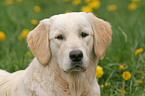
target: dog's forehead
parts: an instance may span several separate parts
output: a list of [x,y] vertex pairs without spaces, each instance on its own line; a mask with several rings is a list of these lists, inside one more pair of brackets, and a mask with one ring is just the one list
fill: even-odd
[[87,18],[86,19],[86,14],[84,13],[67,13],[65,14],[56,15],[52,17],[51,16],[52,21],[51,28],[54,29],[68,28],[77,27],[75,26],[84,27],[90,27],[90,24]]

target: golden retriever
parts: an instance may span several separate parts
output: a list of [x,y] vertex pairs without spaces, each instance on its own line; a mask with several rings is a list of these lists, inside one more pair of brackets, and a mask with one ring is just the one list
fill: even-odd
[[73,12],[71,13],[62,14],[53,16],[48,19],[42,20],[38,26],[28,34],[27,38],[28,46],[34,55],[36,56],[27,69],[13,73],[9,73],[5,71],[1,70],[0,73],[0,96],[100,96],[100,88],[95,77],[95,73],[98,60],[98,58],[102,59],[105,55],[106,48],[107,48],[111,41],[111,37],[112,33],[111,27],[109,23],[100,19],[96,17],[91,13],[79,12]]

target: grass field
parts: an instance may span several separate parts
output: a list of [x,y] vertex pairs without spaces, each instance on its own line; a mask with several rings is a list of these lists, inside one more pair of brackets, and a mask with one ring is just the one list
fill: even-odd
[[[5,38],[2,35],[0,38],[4,39],[0,41],[0,69],[3,69],[12,72],[19,70],[25,69],[31,61],[34,58],[27,47],[27,44],[25,38],[24,33],[27,32],[25,29],[31,30],[37,26],[37,22],[45,18],[49,18],[50,16],[71,11],[92,11],[96,16],[105,20],[111,23],[113,32],[112,42],[108,49],[105,57],[102,61],[100,60],[99,64],[103,69],[104,73],[101,78],[98,78],[99,82],[101,86],[101,96],[145,96],[145,37],[145,1],[143,0],[99,0],[95,0],[97,1],[96,5],[86,6],[93,0],[82,0],[80,3],[79,0],[64,0],[66,1],[60,0],[0,0],[0,31],[5,34]],[[125,81],[122,76],[123,72],[128,71],[131,73],[131,78]],[[119,66],[122,67],[120,70]],[[136,50],[140,48],[143,49]]]

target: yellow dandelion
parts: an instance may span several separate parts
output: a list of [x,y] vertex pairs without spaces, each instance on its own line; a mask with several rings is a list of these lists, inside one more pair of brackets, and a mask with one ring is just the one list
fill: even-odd
[[72,4],[75,5],[79,5],[81,2],[81,0],[73,0]]
[[88,6],[83,6],[81,9],[81,11],[86,12],[93,12],[92,8]]
[[112,84],[109,82],[110,83],[106,83],[105,86],[108,86]]
[[121,89],[117,90],[119,91],[120,95],[122,95],[126,94],[126,91]]
[[21,40],[25,38],[26,38],[26,37],[30,30],[28,29],[24,29],[20,35],[19,35],[18,39]]
[[113,4],[108,6],[107,5],[107,10],[110,11],[115,11],[117,9],[117,5]]
[[101,87],[102,88],[105,86],[102,84]]
[[29,29],[26,29],[22,31],[22,36],[25,38],[30,31]]
[[16,2],[22,2],[22,0],[16,0]]
[[34,9],[35,12],[40,12],[41,10],[40,6],[35,5],[33,9]]
[[13,4],[13,0],[5,0],[5,3],[8,5]]
[[112,94],[109,96],[114,96]]
[[141,80],[136,80],[136,82],[142,84],[144,82]]
[[137,6],[137,4],[136,3],[132,3],[128,5],[128,9],[131,10],[136,10]]
[[140,2],[140,0],[130,0],[133,2]]
[[131,73],[129,71],[125,71],[125,73],[124,71],[122,75],[123,79],[127,80],[131,78]]
[[6,36],[5,36],[4,32],[0,31],[0,42],[3,42],[4,41]]
[[31,19],[31,24],[36,25],[38,24],[38,20],[33,19],[32,21]]
[[85,0],[85,3],[87,3],[91,2],[91,0]]
[[135,51],[135,55],[137,55],[142,52],[143,52],[143,48],[140,48]]
[[123,65],[119,65],[119,69],[120,71],[124,69],[124,66]]
[[96,71],[96,75],[95,73],[96,78],[100,78],[103,74],[103,68],[101,66],[97,66]]
[[88,6],[92,8],[97,9],[100,7],[100,1],[93,1],[89,3]]
[[140,79],[139,83],[143,83],[142,79],[141,81]]
[[28,50],[26,54],[30,57],[32,57],[33,56],[31,52],[29,51]]

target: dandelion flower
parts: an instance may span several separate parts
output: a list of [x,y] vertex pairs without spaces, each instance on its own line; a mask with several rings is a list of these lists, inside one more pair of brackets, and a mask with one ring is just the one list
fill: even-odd
[[128,5],[128,9],[131,10],[136,10],[137,6],[137,4],[136,3],[132,3]]
[[85,3],[88,3],[92,0],[85,0]]
[[125,71],[125,73],[124,71],[122,75],[123,79],[127,80],[131,78],[131,73],[129,71]]
[[88,6],[83,6],[81,9],[81,11],[86,12],[93,12],[92,8]]
[[107,6],[107,10],[110,11],[115,11],[117,8],[118,7],[114,4]]
[[120,95],[122,95],[126,94],[126,91],[121,89],[117,90],[119,91]]
[[109,82],[110,83],[106,83],[105,86],[108,86],[112,84]]
[[31,52],[29,51],[28,50],[26,54],[30,57],[32,57],[33,56]]
[[32,21],[31,19],[31,24],[36,25],[38,24],[38,21],[34,19]]
[[29,32],[31,30],[28,29],[26,29],[22,31],[22,36],[25,38]]
[[96,75],[95,73],[96,78],[100,78],[103,74],[103,68],[101,66],[97,66],[96,71]]
[[139,80],[140,85],[142,83],[144,82],[141,80]]
[[5,36],[4,32],[0,31],[0,42],[3,42],[4,41],[6,36]]
[[22,0],[15,0],[18,2],[22,2]]
[[101,87],[102,88],[105,86],[102,84]]
[[13,4],[13,0],[7,0],[4,2],[8,5]]
[[119,65],[119,69],[120,71],[124,69],[124,66],[123,65]]
[[136,82],[142,84],[144,82],[141,80],[136,80]]
[[92,8],[97,9],[100,7],[100,1],[93,1],[87,5]]
[[135,55],[137,55],[142,52],[143,52],[143,48],[140,48],[135,51]]
[[75,5],[79,5],[81,2],[81,0],[73,0],[72,4]]
[[41,10],[40,6],[35,5],[33,9],[34,9],[35,12],[40,12]]
[[18,39],[21,40],[25,38],[26,38],[26,37],[30,30],[28,29],[24,29],[20,35],[19,35]]

